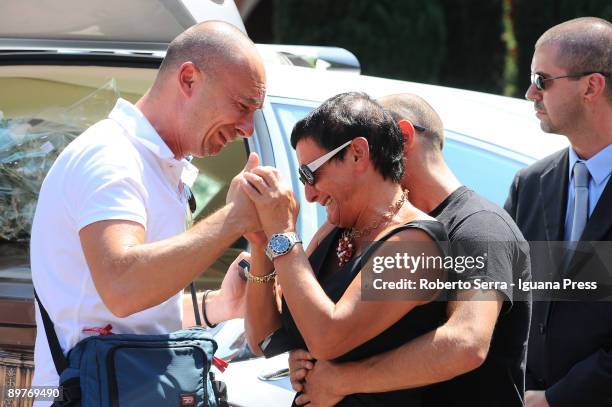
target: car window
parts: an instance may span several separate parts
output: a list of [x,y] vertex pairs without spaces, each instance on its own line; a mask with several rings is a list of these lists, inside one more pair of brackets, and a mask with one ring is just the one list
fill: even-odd
[[297,122],[303,118],[313,110],[313,107],[288,104],[284,103],[272,103],[273,108],[277,118],[281,126],[281,130],[284,134],[285,138],[289,140],[293,128]]
[[[21,297],[20,290],[6,282],[32,283],[29,267],[29,241],[32,222],[40,188],[48,170],[61,151],[74,139],[91,124],[105,117],[112,108],[119,93],[116,81],[105,76],[90,80],[88,84],[62,80],[62,76],[55,67],[1,67],[0,74],[0,126],[0,212],[0,284],[0,297]],[[134,97],[133,93],[127,92],[125,97]],[[74,78],[72,74],[65,73],[66,77]]]
[[[243,169],[247,157],[245,143],[241,138],[225,146],[216,157],[195,158],[192,162],[199,170],[198,176],[192,188],[197,204],[194,221],[197,221],[204,218],[223,206],[232,178]],[[198,290],[218,288],[229,266],[240,252],[247,249],[247,242],[244,238],[240,238],[233,244],[204,272],[197,277],[196,282]]]
[[[287,141],[287,149],[290,153],[294,166],[292,174],[297,174],[297,158],[293,149],[289,143],[291,132],[296,123],[307,115],[315,108],[316,104],[312,103],[303,105],[299,105],[288,103],[271,103],[281,131],[283,134],[283,139]],[[316,224],[306,225],[311,226],[311,230],[302,232],[303,241],[308,244],[310,237],[327,219],[327,215],[324,207],[318,205],[302,202],[302,205],[314,205],[314,210],[316,214]],[[294,185],[299,185],[301,197],[304,197],[303,187],[296,177]]]
[[481,146],[458,141],[453,133],[447,131],[443,152],[446,160],[452,170],[462,183],[500,206],[504,204],[512,181],[515,174],[518,170],[526,166],[525,162],[512,158],[501,149],[489,150]]

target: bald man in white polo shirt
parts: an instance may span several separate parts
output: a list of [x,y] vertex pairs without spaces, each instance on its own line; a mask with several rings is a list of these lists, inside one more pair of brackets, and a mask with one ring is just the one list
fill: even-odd
[[[198,170],[184,158],[190,155],[201,157],[217,154],[225,144],[239,137],[249,137],[253,131],[253,112],[261,107],[265,94],[265,75],[262,62],[252,42],[233,26],[219,22],[209,22],[196,25],[180,35],[171,43],[153,86],[135,105],[120,98],[108,118],[90,127],[62,152],[47,175],[41,190],[32,229],[31,254],[32,277],[38,296],[51,317],[64,354],[86,336],[82,329],[112,325],[114,333],[158,334],[179,330],[182,325],[183,289],[203,270],[209,266],[239,237],[261,229],[249,198],[235,192],[242,179],[239,175],[232,183],[226,206],[186,231],[186,189],[195,179]],[[228,271],[220,290],[209,293],[205,305],[208,319],[211,324],[242,316],[244,284],[238,276],[236,260]],[[35,351],[34,386],[57,386],[58,380],[44,329],[38,329]],[[37,326],[43,327],[38,306],[36,316]],[[257,165],[256,157],[250,157],[247,168]]]

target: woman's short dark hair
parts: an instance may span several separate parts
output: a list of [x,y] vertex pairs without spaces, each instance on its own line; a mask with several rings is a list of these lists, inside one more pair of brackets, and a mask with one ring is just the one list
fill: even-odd
[[[346,142],[357,137],[363,137],[368,141],[370,156],[375,168],[383,177],[397,183],[401,181],[404,169],[403,164],[403,151],[404,139],[398,126],[389,113],[365,93],[357,92],[350,92],[337,95],[327,100],[303,119],[296,123],[291,135],[291,143],[294,149],[299,141],[305,139],[312,139],[319,145],[327,150],[332,150]],[[342,150],[333,158],[343,161],[346,150]]]

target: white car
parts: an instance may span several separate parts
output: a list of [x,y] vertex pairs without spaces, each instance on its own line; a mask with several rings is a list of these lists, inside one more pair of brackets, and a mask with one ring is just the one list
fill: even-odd
[[[118,96],[135,102],[152,83],[168,42],[177,34],[195,22],[220,18],[244,29],[233,2],[217,0],[133,0],[129,1],[107,0],[101,5],[75,0],[21,0],[3,5],[0,16],[0,204],[7,203],[0,214],[0,369],[4,352],[23,354],[23,370],[32,365],[28,359],[34,343],[33,298],[28,256],[28,218],[35,205],[37,189],[48,167],[61,148],[87,126],[107,115]],[[275,166],[292,184],[300,203],[298,230],[306,244],[326,217],[324,209],[307,201],[297,173],[298,163],[289,138],[293,125],[324,100],[340,92],[363,91],[374,97],[403,92],[415,93],[425,98],[441,116],[445,125],[445,155],[451,167],[463,183],[502,206],[516,170],[568,145],[564,137],[542,133],[528,101],[456,89],[363,76],[354,57],[345,50],[315,47],[261,46],[260,50],[266,61],[267,95],[263,109],[255,114],[255,134],[247,140],[230,143],[217,157],[193,160],[201,171],[193,189],[198,201],[197,211],[200,217],[223,204],[230,180],[242,167],[249,152],[258,152],[263,164]],[[233,320],[216,327],[215,336],[220,346],[218,356],[233,360],[228,369],[220,376],[227,384],[230,404],[240,406],[289,406],[294,395],[286,375],[287,358],[284,354],[272,359],[254,358],[246,348],[242,320]],[[246,241],[240,240],[197,280],[199,288],[216,287],[236,254],[246,248]],[[2,129],[15,128],[19,137],[2,139]]]

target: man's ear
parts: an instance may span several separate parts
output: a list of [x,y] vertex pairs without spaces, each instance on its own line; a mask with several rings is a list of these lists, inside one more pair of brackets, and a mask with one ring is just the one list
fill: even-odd
[[193,91],[194,83],[198,80],[200,73],[199,69],[191,62],[189,61],[184,63],[179,67],[178,72],[178,76],[179,86],[183,94],[189,97],[192,95]]
[[592,101],[601,95],[604,91],[606,84],[605,77],[601,74],[592,74],[588,76],[588,80],[586,90],[585,88],[584,96],[587,101]]
[[407,119],[403,119],[398,122],[398,125],[404,138],[404,149],[407,150],[411,149],[415,141],[415,129],[411,122]]

